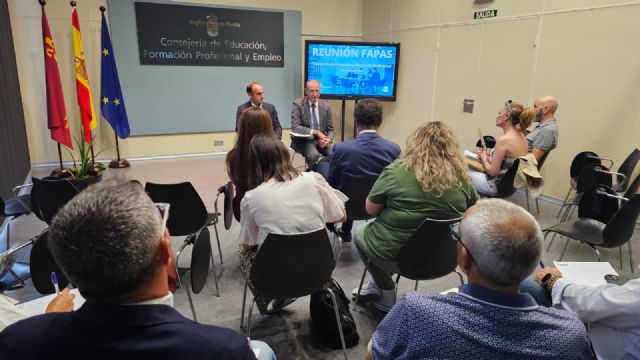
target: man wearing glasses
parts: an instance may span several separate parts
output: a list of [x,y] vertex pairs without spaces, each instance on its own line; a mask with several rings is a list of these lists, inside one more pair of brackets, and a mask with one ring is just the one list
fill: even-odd
[[[76,312],[47,314],[20,321],[6,328],[0,335],[0,354],[20,354],[20,359],[40,359],[60,357],[95,359],[141,358],[164,359],[256,359],[246,338],[229,329],[195,323],[179,314],[173,307],[173,297],[170,291],[171,275],[175,275],[174,257],[169,234],[165,229],[169,208],[167,203],[154,205],[139,183],[113,180],[104,180],[79,194],[60,210],[50,227],[49,245],[56,261],[73,284],[78,287],[87,302]],[[270,351],[268,347],[260,352]]]
[[372,338],[369,355],[376,359],[458,358],[504,359],[591,359],[591,354],[585,328],[575,315],[566,311],[538,306],[530,295],[519,293],[521,282],[535,269],[540,257],[542,238],[541,230],[533,217],[520,207],[500,199],[485,199],[468,209],[461,223],[452,225],[452,238],[458,242],[458,265],[468,276],[468,284],[460,287],[458,292],[445,295],[412,292],[402,297],[380,324]]
[[534,108],[537,112],[535,120],[538,124],[526,136],[528,143],[529,152],[532,152],[538,162],[542,159],[545,154],[556,148],[558,141],[558,124],[555,118],[555,112],[557,111],[558,101],[553,95],[539,96],[535,101]]

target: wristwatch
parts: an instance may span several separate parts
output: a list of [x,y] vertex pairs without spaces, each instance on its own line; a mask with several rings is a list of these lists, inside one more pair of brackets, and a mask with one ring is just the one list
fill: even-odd
[[549,273],[547,273],[541,280],[540,284],[550,293],[551,293],[553,286],[553,285],[560,277],[556,275]]

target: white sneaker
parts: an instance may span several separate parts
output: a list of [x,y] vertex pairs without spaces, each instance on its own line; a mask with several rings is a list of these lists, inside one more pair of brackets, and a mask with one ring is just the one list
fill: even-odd
[[[376,300],[382,295],[383,291],[377,286],[373,280],[369,280],[363,287],[360,292],[359,299],[360,302],[366,302]],[[352,294],[355,298],[358,293],[358,288],[352,289]]]
[[389,312],[395,304],[396,300],[396,289],[390,290],[382,290],[382,293],[380,299],[372,304],[374,308],[384,312]]

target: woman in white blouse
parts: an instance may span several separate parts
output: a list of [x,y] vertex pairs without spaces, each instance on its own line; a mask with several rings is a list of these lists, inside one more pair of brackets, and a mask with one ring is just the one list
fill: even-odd
[[[311,232],[324,228],[327,223],[340,222],[346,219],[344,203],[348,198],[339,191],[332,188],[318,172],[301,172],[292,166],[289,152],[281,141],[272,134],[258,134],[250,141],[248,163],[248,190],[241,202],[241,227],[239,237],[240,247],[239,251],[240,263],[245,279],[249,279],[252,265],[259,248],[269,233],[284,234],[298,234]],[[292,302],[292,299],[266,299],[254,290],[253,286],[249,281],[249,287],[256,298],[256,305],[261,313],[273,313]]]

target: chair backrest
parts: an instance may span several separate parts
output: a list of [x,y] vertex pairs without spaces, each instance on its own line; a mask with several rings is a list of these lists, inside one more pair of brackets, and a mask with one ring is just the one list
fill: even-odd
[[209,274],[209,262],[211,251],[210,234],[208,228],[205,227],[201,230],[194,243],[191,255],[191,265],[190,270],[191,284],[193,292],[197,294],[203,289]]
[[514,194],[517,189],[513,186],[516,173],[518,169],[519,163],[519,159],[516,159],[511,167],[504,175],[497,185],[497,192],[496,197],[503,198],[508,197]]
[[170,204],[170,215],[167,223],[167,227],[172,236],[184,236],[196,233],[206,225],[208,213],[205,206],[197,192],[190,182],[186,182],[174,184],[159,184],[147,182],[145,186],[145,190],[154,202],[162,202]]
[[67,286],[69,282],[65,275],[56,262],[48,246],[48,229],[38,236],[34,243],[30,253],[30,266],[31,278],[34,286],[37,291],[42,294],[50,294],[55,293],[55,289],[51,281],[51,273],[56,272],[59,288],[61,289]]
[[[494,148],[496,143],[496,138],[490,135],[485,135],[484,134],[483,139],[487,148]],[[476,144],[476,148],[478,148],[482,147],[481,141],[479,138]]]
[[269,234],[260,248],[252,266],[250,278],[255,288],[268,298],[294,298],[308,295],[320,289],[325,282],[330,279],[335,263],[330,242],[325,228],[313,232],[294,235]]
[[223,208],[224,225],[225,229],[229,230],[232,224],[233,218],[233,208],[234,188],[233,183],[229,181],[226,186],[224,194],[224,210]]
[[598,246],[612,248],[623,245],[630,239],[634,232],[637,219],[640,214],[640,194],[635,194],[624,204],[606,225],[603,231],[603,237],[604,243]]
[[52,219],[63,206],[79,193],[80,189],[73,184],[69,179],[60,179],[46,178],[40,179],[32,176],[33,186],[31,192],[31,203],[32,209],[38,218],[48,224],[51,224]]
[[578,218],[588,218],[596,220],[606,224],[608,223],[620,208],[619,201],[617,198],[609,197],[603,194],[617,195],[616,192],[609,187],[602,185],[587,187],[582,193],[578,207]]
[[622,187],[617,190],[621,191],[621,192],[626,190],[629,184],[631,175],[632,175],[638,162],[640,161],[640,150],[636,148],[631,152],[628,156],[621,164],[617,172],[623,174],[626,180]]
[[597,158],[599,156],[595,153],[590,151],[585,151],[577,154],[572,161],[570,168],[570,178],[572,179],[578,177],[581,173],[583,167],[587,164],[601,164],[601,160]]
[[349,220],[366,220],[372,218],[365,210],[365,205],[366,199],[377,179],[377,177],[364,177],[362,178],[352,178],[345,188],[343,192],[349,199],[345,204],[346,213]]
[[546,161],[551,151],[549,150],[550,151],[545,151],[542,157],[538,163],[537,167],[539,171],[540,170]]
[[624,197],[628,199],[632,196],[636,194],[637,194],[640,189],[640,172],[639,172],[633,181],[629,186],[623,196]]
[[403,247],[400,252],[397,259],[400,270],[400,275],[413,280],[426,280],[438,278],[446,275],[452,272],[457,266],[457,247],[456,242],[451,239],[449,231],[449,225],[456,222],[460,221],[460,218],[444,220],[425,219]]

